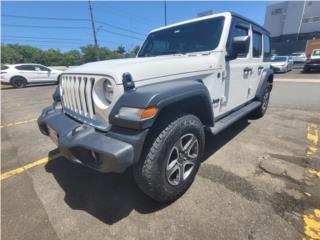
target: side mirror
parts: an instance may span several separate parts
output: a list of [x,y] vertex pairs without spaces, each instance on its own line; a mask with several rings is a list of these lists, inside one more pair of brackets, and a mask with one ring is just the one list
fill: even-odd
[[228,53],[227,58],[227,60],[232,60],[237,58],[239,54],[240,55],[243,54],[247,54],[250,44],[250,37],[248,36],[237,36],[232,39],[232,45],[230,53]]

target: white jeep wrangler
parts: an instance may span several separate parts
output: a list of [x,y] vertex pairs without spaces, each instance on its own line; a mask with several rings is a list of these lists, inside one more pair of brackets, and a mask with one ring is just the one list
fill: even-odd
[[112,60],[89,63],[66,71],[60,77],[60,83],[53,95],[54,101],[53,105],[43,110],[38,122],[41,132],[51,137],[57,144],[62,154],[69,160],[103,172],[121,172],[132,165],[137,185],[148,195],[158,201],[173,201],[182,195],[192,183],[200,165],[204,151],[206,130],[216,134],[230,125],[240,118],[250,114],[261,118],[266,111],[273,82],[273,73],[270,67],[270,47],[269,34],[265,29],[253,22],[234,13],[226,12],[182,22],[154,30],[150,32],[136,58]]

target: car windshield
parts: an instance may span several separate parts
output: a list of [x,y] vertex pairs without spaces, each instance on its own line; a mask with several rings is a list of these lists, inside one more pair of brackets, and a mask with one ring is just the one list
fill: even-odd
[[9,67],[5,65],[1,65],[1,70],[5,70],[9,68]]
[[169,54],[184,53],[205,51],[214,50],[218,46],[223,27],[224,17],[218,17],[209,19],[173,27],[166,29],[157,31],[150,34],[149,35],[143,45],[138,55],[140,57],[156,56]]
[[312,56],[320,56],[320,49],[318,50],[314,50],[312,54]]
[[287,61],[287,57],[282,57],[278,56],[280,57],[274,57],[272,61],[273,62],[283,62]]

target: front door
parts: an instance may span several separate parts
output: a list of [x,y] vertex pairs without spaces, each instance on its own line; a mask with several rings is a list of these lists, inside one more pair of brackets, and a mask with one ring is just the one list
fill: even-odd
[[[237,58],[226,62],[226,65],[224,73],[225,89],[224,97],[224,102],[221,106],[222,113],[225,113],[238,107],[247,102],[248,91],[249,81],[252,76],[252,67],[250,63],[251,57],[251,47],[249,47],[248,52],[237,56]],[[246,23],[237,22],[237,20],[235,20],[231,29],[230,39],[231,45],[233,37],[240,36],[251,36],[250,25]]]

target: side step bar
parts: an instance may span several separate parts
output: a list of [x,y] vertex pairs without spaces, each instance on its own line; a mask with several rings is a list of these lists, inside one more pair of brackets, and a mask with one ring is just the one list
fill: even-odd
[[217,134],[235,122],[245,116],[252,111],[257,108],[261,105],[261,102],[257,101],[255,101],[251,103],[230,114],[216,122],[215,123],[214,127],[211,127],[209,130],[215,135]]

